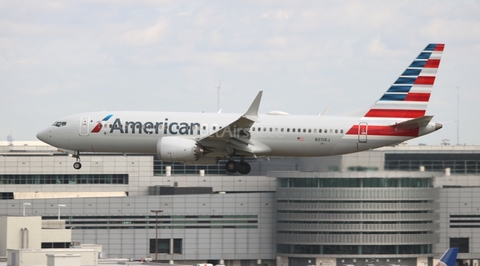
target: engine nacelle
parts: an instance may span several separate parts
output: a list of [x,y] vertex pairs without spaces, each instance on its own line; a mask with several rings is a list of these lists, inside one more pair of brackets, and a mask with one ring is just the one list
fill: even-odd
[[158,140],[157,145],[157,155],[160,160],[168,161],[172,161],[196,164],[213,164],[217,163],[218,159],[211,157],[203,157],[205,153],[203,149],[195,140],[186,138],[170,136],[168,137],[164,137]]

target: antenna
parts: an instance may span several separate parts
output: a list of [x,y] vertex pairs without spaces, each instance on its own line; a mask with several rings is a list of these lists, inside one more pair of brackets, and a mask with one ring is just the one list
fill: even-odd
[[217,111],[221,110],[220,109],[220,96],[221,82],[219,82],[219,84],[217,88]]
[[460,105],[459,102],[460,104],[459,98],[460,100],[460,93],[459,86],[455,87],[457,88],[457,145],[460,145],[459,136],[460,119],[459,116]]
[[10,135],[7,136],[7,141],[9,142],[8,146],[13,146],[13,141],[14,141],[12,133],[10,131]]

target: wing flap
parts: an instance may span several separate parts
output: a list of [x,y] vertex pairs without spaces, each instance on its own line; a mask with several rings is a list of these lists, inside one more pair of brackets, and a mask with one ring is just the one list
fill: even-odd
[[251,127],[258,119],[258,111],[263,91],[260,91],[246,112],[236,120],[224,127],[209,135],[198,140],[201,145],[215,149],[221,149],[227,147],[241,151],[253,154],[252,148],[250,147],[255,145],[250,139],[250,133],[249,131]]

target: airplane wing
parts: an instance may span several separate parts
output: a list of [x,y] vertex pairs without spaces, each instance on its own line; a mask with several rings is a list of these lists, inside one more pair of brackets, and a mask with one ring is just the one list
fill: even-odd
[[263,91],[260,91],[245,114],[241,116],[236,120],[206,137],[200,138],[197,142],[204,147],[205,151],[212,151],[218,148],[224,147],[228,149],[234,149],[235,152],[240,151],[254,156],[255,150],[251,147],[255,145],[250,139],[250,135],[249,131],[251,127],[258,119],[258,111]]

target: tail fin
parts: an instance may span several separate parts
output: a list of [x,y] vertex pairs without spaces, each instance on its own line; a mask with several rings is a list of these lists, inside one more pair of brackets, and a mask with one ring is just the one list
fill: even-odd
[[364,116],[367,117],[400,118],[417,118],[425,115],[427,104],[429,100],[431,92],[444,48],[444,44],[429,44],[406,69],[395,82]]
[[455,264],[457,256],[459,249],[457,248],[449,248],[443,255],[440,260],[437,264],[436,266],[455,266]]

